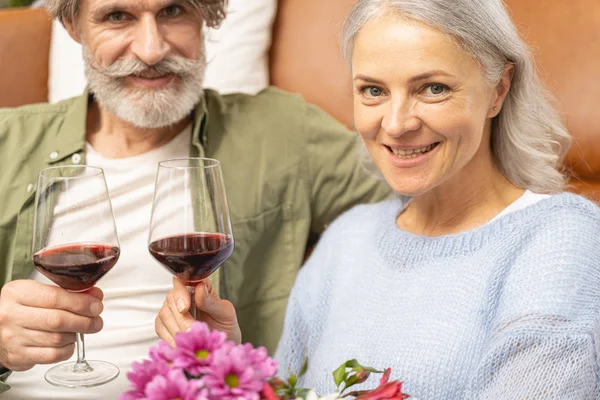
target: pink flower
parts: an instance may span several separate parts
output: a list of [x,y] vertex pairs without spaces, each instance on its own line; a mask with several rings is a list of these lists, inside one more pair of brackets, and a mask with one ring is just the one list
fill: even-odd
[[270,358],[264,359],[262,352],[256,352],[251,345],[239,345],[229,349],[222,348],[214,353],[210,373],[203,377],[201,380],[210,393],[209,399],[232,400],[236,400],[240,398],[248,400],[259,400],[259,394],[264,387],[266,380],[276,372],[276,364]]
[[175,369],[172,369],[166,376],[162,375],[158,375],[146,386],[145,395],[147,400],[171,400],[175,399],[186,400],[207,400],[206,391],[202,389],[199,380],[188,380],[183,371]]
[[191,376],[197,376],[207,371],[207,366],[211,365],[214,352],[220,348],[233,346],[233,344],[227,342],[226,333],[218,331],[211,331],[205,323],[199,322],[194,322],[189,332],[176,334],[175,338],[176,346],[173,362],[174,367],[185,369]]
[[163,363],[168,365],[169,367],[173,365],[174,360],[177,354],[177,350],[173,348],[164,340],[160,340],[158,346],[154,346],[150,348],[149,355],[151,360],[158,363]]
[[251,364],[260,372],[264,379],[266,379],[274,376],[277,371],[278,367],[278,363],[274,360],[269,357],[265,347],[252,348],[254,347],[249,343],[243,345],[246,349],[248,355],[249,355]]
[[145,397],[144,393],[147,385],[151,381],[158,375],[166,375],[168,372],[168,366],[161,360],[155,362],[147,360],[145,360],[141,363],[135,361],[132,365],[132,371],[127,374],[128,379],[132,383],[133,389],[123,394],[118,398],[121,400],[126,400],[141,399]]

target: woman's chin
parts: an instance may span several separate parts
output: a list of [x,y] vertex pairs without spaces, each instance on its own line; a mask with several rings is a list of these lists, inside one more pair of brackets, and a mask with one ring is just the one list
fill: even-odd
[[405,177],[401,177],[396,174],[395,176],[391,177],[384,175],[386,181],[391,188],[397,193],[403,196],[416,197],[423,195],[430,191],[434,186],[430,180],[421,178],[414,177],[414,178],[403,176]]

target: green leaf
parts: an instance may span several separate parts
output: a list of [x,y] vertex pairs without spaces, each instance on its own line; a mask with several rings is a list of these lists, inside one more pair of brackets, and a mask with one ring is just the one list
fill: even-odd
[[335,386],[339,388],[340,384],[345,380],[346,376],[346,363],[345,363],[341,365],[333,372],[333,375]]
[[354,374],[345,379],[344,382],[344,387],[341,391],[341,393],[342,393],[357,382],[357,378],[355,374]]
[[383,373],[384,371],[377,370],[377,369],[359,364],[356,359],[354,359],[347,362],[347,367],[354,368],[352,369],[358,372],[359,372],[363,370],[375,373]]
[[375,373],[384,373],[384,371],[375,369],[371,367],[367,367],[363,366],[362,368],[366,371],[372,372]]
[[301,377],[306,373],[308,366],[308,356],[306,356],[304,360],[302,365],[298,374],[299,377]]
[[298,396],[304,399],[310,393],[310,389],[309,389],[303,388],[305,389],[300,389],[297,394]]
[[296,375],[292,373],[288,379],[289,384],[293,389],[296,386],[298,379]]

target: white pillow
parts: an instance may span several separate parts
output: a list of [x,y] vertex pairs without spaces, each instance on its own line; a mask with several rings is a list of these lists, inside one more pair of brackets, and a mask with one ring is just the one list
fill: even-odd
[[[247,93],[255,93],[269,85],[268,51],[270,47],[272,26],[275,17],[277,4],[277,0],[229,0],[228,14],[219,29],[207,29],[205,33],[206,40],[206,54],[208,62],[205,80],[205,87],[215,89],[222,93],[242,92]],[[50,49],[49,74],[49,101],[52,103],[81,94],[86,84],[80,45],[72,40],[60,22],[53,21]]]

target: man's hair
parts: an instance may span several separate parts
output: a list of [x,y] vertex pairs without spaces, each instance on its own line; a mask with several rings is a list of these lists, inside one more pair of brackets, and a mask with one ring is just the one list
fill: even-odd
[[[227,0],[185,0],[196,8],[202,16],[206,25],[209,27],[214,28],[218,27],[225,17],[226,13],[225,9],[227,4]],[[45,6],[52,17],[60,20],[63,24],[68,21],[72,22],[79,11],[80,0],[45,0]]]

